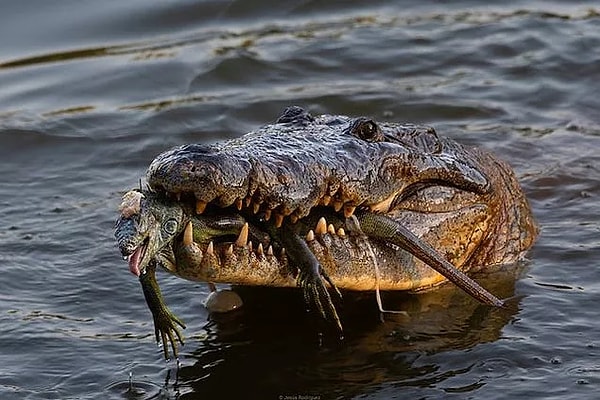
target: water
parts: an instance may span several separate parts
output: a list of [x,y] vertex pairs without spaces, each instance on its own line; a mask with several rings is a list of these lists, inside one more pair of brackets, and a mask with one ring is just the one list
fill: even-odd
[[[600,10],[594,2],[486,2],[403,2],[402,6],[383,1],[365,3],[293,1],[229,2],[204,1],[50,2],[29,0],[3,5],[0,41],[0,318],[0,395],[1,399],[284,398],[467,398],[471,399],[522,398],[594,399],[600,387],[598,303],[600,299],[600,155],[600,97]],[[386,297],[386,307],[408,310],[409,317],[391,316],[380,322],[373,297],[345,299],[346,342],[319,345],[296,293],[269,291],[248,293],[248,309],[229,320],[209,325],[202,304],[208,288],[162,274],[158,275],[167,303],[188,325],[180,363],[166,363],[154,343],[152,322],[138,283],[117,253],[111,231],[122,192],[137,185],[152,157],[172,145],[231,138],[275,119],[285,106],[298,103],[316,113],[337,113],[434,125],[440,134],[491,149],[514,166],[532,205],[542,232],[526,264],[480,278],[496,295],[517,296],[513,310],[492,310],[478,305],[450,285],[427,295]]]

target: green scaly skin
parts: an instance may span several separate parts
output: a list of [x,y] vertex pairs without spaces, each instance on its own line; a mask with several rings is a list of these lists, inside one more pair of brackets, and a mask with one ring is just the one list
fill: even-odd
[[151,262],[139,278],[145,299],[153,317],[156,341],[160,343],[162,339],[164,357],[168,360],[169,356],[168,343],[171,343],[172,350],[175,358],[179,355],[176,340],[182,345],[184,344],[184,339],[179,327],[185,329],[186,327],[183,321],[173,314],[165,304],[162,296],[161,291],[155,276],[155,263]]

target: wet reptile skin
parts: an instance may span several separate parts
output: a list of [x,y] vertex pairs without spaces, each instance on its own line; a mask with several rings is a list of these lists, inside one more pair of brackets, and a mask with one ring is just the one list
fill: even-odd
[[529,205],[511,168],[488,151],[461,145],[449,139],[440,138],[432,128],[405,124],[377,123],[364,117],[322,116],[314,118],[300,108],[290,107],[276,122],[236,139],[213,145],[184,145],[158,155],[147,170],[149,190],[129,192],[130,198],[124,201],[115,233],[122,254],[129,257],[131,271],[139,275],[147,302],[153,313],[157,335],[171,342],[176,353],[175,335],[182,340],[176,324],[183,325],[164,304],[153,272],[157,264],[185,279],[230,284],[286,287],[301,286],[308,303],[341,330],[342,326],[326,286],[350,290],[424,290],[450,279],[479,300],[492,305],[503,305],[501,301],[463,274],[491,265],[515,262],[531,246],[537,233]]

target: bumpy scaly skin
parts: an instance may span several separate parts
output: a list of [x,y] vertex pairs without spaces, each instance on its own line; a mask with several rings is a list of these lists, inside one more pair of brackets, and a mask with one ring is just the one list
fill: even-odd
[[266,210],[278,217],[304,218],[318,204],[329,204],[350,214],[354,207],[363,206],[386,212],[394,198],[408,187],[419,182],[444,181],[462,189],[483,193],[490,189],[487,179],[466,149],[438,137],[431,128],[393,124],[376,124],[369,119],[327,115],[314,118],[298,107],[290,107],[276,124],[268,125],[234,140],[212,145],[184,145],[161,154],[150,164],[146,179],[153,189],[179,195],[191,194],[202,204],[212,203],[222,207],[236,205],[254,210]]
[[[462,146],[450,140],[438,138],[433,129],[409,125],[377,124],[370,120],[335,116],[312,117],[300,109],[291,107],[278,121],[236,140],[213,146],[189,145],[174,149],[157,157],[148,170],[147,178],[154,190],[168,195],[148,194],[147,204],[156,203],[164,210],[150,212],[142,206],[138,216],[125,201],[116,234],[123,255],[138,254],[135,244],[148,243],[141,259],[130,257],[130,269],[133,260],[140,270],[153,259],[171,272],[186,279],[247,285],[294,286],[300,281],[307,299],[327,317],[340,323],[324,283],[350,290],[422,290],[444,281],[444,277],[428,267],[449,261],[462,271],[472,271],[493,264],[514,262],[532,245],[537,232],[529,206],[511,169],[488,152]],[[165,223],[155,216],[182,213],[175,234],[148,241],[137,231],[149,213],[154,224]],[[174,343],[177,320],[153,310],[153,314],[167,316],[158,320],[157,331]],[[480,287],[471,293],[489,304],[501,303]],[[356,207],[361,221],[359,225],[349,225]],[[251,233],[234,238],[248,221]],[[182,230],[192,221],[193,232],[186,236]],[[316,223],[323,214],[332,225]],[[454,281],[455,271],[447,276]],[[417,239],[407,242],[406,235]],[[458,285],[467,291],[464,281]],[[284,254],[282,246],[290,246]]]

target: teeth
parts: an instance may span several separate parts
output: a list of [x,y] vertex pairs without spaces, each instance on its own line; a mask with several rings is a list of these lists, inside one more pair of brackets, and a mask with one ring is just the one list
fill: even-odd
[[322,203],[324,206],[328,206],[330,204],[331,200],[331,196],[327,195],[324,195],[322,199]]
[[248,223],[245,223],[241,230],[241,231],[235,243],[238,247],[244,247],[246,244],[248,240],[248,232],[249,228]]
[[211,241],[208,246],[206,251],[207,255],[214,255],[214,248],[213,241]]
[[240,211],[242,210],[243,202],[244,201],[240,198],[238,198],[235,203],[237,210]]
[[340,227],[337,232],[337,235],[341,237],[344,237],[345,236],[345,232],[343,228],[341,227]]
[[256,214],[257,214],[260,208],[260,203],[256,202],[254,203],[253,204],[253,213]]
[[178,202],[181,200],[181,193],[175,193],[175,197]]
[[191,220],[187,225],[184,232],[183,240],[183,244],[186,246],[190,246],[193,242],[193,226]]
[[354,206],[345,206],[344,209],[344,215],[347,219],[348,218],[353,215],[354,212],[356,207]]
[[309,241],[314,241],[315,237],[314,235],[314,231],[313,230],[309,230],[309,231],[306,236],[306,240]]
[[284,218],[284,216],[280,214],[275,214],[275,226],[278,228],[280,228],[282,225]]
[[245,202],[245,207],[249,207],[250,203],[251,205],[251,199],[253,199],[249,196],[248,195],[245,199],[244,204]]
[[285,257],[286,256],[286,252],[285,248],[283,248],[282,247],[281,252],[280,256],[282,257]]
[[319,235],[322,235],[326,233],[327,231],[327,223],[324,217],[321,217],[318,222],[315,229],[315,233]]
[[336,200],[335,202],[334,200],[333,206],[335,211],[338,212],[342,209],[343,203],[342,201]]
[[233,255],[234,250],[233,245],[234,244],[231,244],[226,251],[226,255]]
[[265,211],[264,215],[265,221],[269,221],[271,217],[271,211],[272,213],[271,209],[267,208]]
[[264,254],[264,250],[261,242],[258,246],[256,252],[259,256],[262,256]]
[[253,248],[253,246],[252,241],[248,241],[248,242],[247,246],[249,251],[251,252]]
[[123,260],[128,260],[129,258],[129,256],[123,256],[123,258],[122,256]]
[[329,224],[327,230],[328,233],[331,234],[335,234],[335,226],[334,228],[333,224]]
[[294,225],[298,220],[299,219],[298,216],[296,214],[292,214],[291,216],[290,214],[290,220]]
[[267,250],[267,254],[268,256],[272,256],[274,255],[273,250],[272,244],[271,246],[270,244]]
[[201,214],[205,211],[207,204],[206,202],[199,200],[197,200],[196,203],[196,212],[197,214]]

